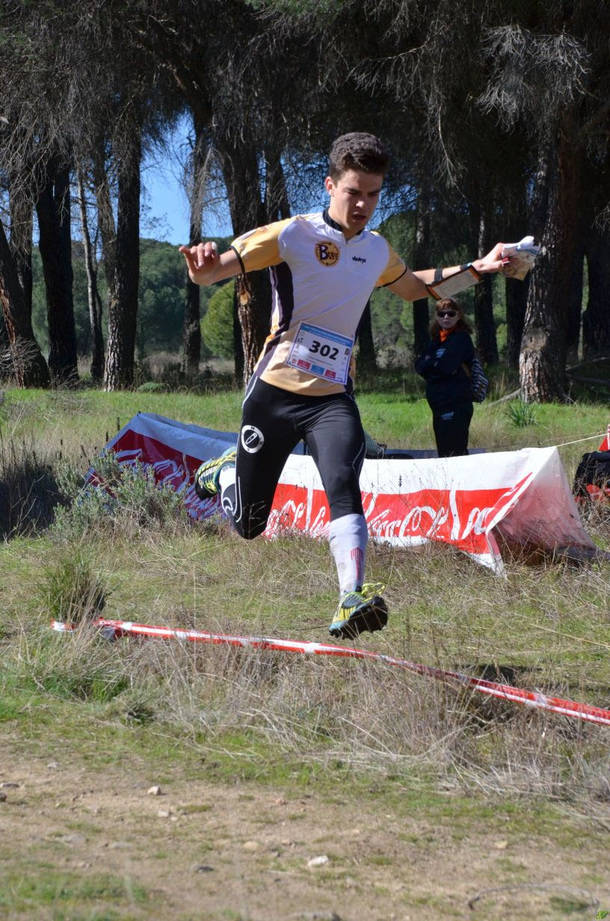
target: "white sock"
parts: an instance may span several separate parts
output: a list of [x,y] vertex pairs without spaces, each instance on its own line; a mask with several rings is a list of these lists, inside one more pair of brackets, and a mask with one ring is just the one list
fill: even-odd
[[222,509],[229,519],[233,519],[237,511],[236,498],[236,468],[234,463],[221,468],[218,478],[218,484],[220,495],[220,500]]
[[231,464],[223,467],[220,472],[218,479],[219,490],[221,493],[229,486],[233,485],[235,482],[235,464]]
[[361,588],[364,576],[366,546],[368,538],[368,532],[365,517],[359,514],[349,514],[331,521],[329,527],[329,539],[330,549],[336,564],[339,581],[340,597],[344,594]]

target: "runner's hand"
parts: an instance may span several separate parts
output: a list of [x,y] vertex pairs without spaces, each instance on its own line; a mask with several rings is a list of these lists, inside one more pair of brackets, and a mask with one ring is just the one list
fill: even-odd
[[201,284],[211,283],[211,277],[218,264],[218,251],[216,243],[212,241],[209,241],[191,246],[180,246],[179,251],[184,255],[188,270],[189,276],[194,283]]
[[481,259],[474,260],[471,265],[481,274],[485,274],[496,273],[503,268],[502,250],[504,245],[503,243],[497,243],[489,253]]

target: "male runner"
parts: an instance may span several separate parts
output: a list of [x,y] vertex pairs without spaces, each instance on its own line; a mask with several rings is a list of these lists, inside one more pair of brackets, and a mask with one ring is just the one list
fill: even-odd
[[[195,476],[196,489],[201,498],[221,493],[221,505],[240,535],[248,540],[264,532],[278,481],[286,459],[303,438],[320,473],[330,509],[329,539],[339,578],[339,605],[328,631],[334,637],[356,637],[361,631],[382,629],[387,622],[387,606],[377,585],[364,583],[365,553],[368,535],[358,479],[365,454],[365,437],[349,379],[350,359],[359,320],[374,287],[385,286],[408,302],[428,296],[427,285],[460,269],[456,267],[412,272],[380,234],[366,229],[378,201],[390,157],[378,137],[357,131],[337,138],[332,147],[325,187],[331,199],[324,212],[299,215],[242,234],[220,257],[213,241],[182,248],[192,282],[207,285],[252,270],[270,268],[272,284],[272,326],[246,391],[237,448],[201,465]],[[500,242],[483,258],[471,264],[480,274],[496,272],[502,267]]]

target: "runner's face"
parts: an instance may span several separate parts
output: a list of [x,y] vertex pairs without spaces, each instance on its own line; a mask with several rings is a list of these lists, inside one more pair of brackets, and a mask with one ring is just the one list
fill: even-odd
[[325,181],[325,186],[330,195],[330,204],[328,210],[330,217],[342,227],[345,237],[349,239],[364,229],[371,217],[377,204],[383,183],[383,176],[379,174],[368,173],[357,170],[349,169],[336,181],[328,176]]

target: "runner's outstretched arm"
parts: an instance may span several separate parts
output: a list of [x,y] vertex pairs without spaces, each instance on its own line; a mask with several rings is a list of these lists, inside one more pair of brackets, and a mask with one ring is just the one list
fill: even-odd
[[[424,270],[408,271],[393,284],[388,286],[390,290],[405,300],[412,301],[427,297],[429,293],[426,286],[432,284],[435,280],[436,269],[432,268]],[[487,255],[481,259],[474,260],[471,264],[476,271],[482,274],[497,273],[504,265],[501,256],[503,243],[497,243]],[[446,278],[461,270],[462,265],[442,268],[442,277]]]
[[230,249],[221,255],[218,254],[217,247],[213,241],[208,241],[191,246],[180,246],[179,251],[184,255],[190,279],[193,283],[204,286],[235,276],[242,271],[238,257],[234,250]]

